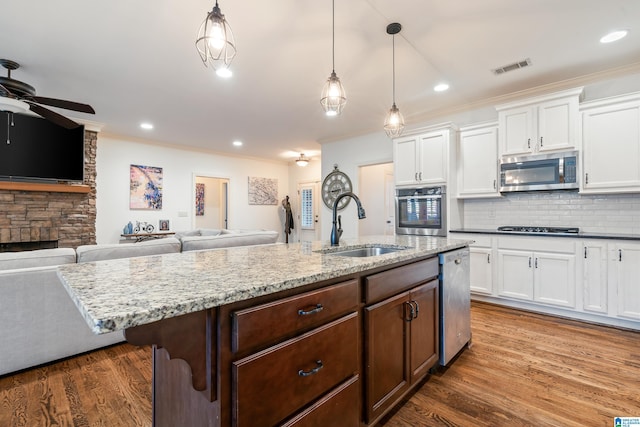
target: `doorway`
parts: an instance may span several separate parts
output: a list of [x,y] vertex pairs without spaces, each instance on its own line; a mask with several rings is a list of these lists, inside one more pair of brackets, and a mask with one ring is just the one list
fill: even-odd
[[224,229],[228,228],[228,195],[229,179],[202,175],[194,175],[194,182],[193,196],[194,203],[193,216],[192,220],[193,228],[220,229]]
[[297,196],[298,194],[298,206],[297,222],[296,226],[298,229],[297,237],[299,242],[304,241],[315,241],[320,240],[319,207],[319,194],[320,182],[300,182],[298,185]]
[[358,236],[377,235],[395,235],[395,190],[393,162],[373,165],[363,166],[359,168],[359,197],[366,212],[366,218],[358,222]]

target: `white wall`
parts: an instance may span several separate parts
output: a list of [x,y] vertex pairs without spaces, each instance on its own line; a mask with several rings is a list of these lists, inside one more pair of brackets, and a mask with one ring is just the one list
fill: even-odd
[[[288,164],[228,156],[149,143],[129,140],[98,134],[97,161],[97,204],[96,237],[97,243],[118,243],[123,227],[130,221],[148,221],[158,229],[158,222],[161,218],[170,220],[171,231],[187,230],[193,228],[192,219],[194,215],[194,174],[229,178],[229,229],[251,229],[260,228],[282,231],[279,221],[279,205],[248,205],[248,176],[278,179],[278,201],[288,192],[289,179]],[[131,164],[163,167],[163,209],[158,211],[129,210],[129,168]]]
[[[357,196],[359,192],[359,167],[363,166],[393,162],[393,151],[392,142],[381,129],[380,132],[358,137],[351,138],[322,145],[322,174],[323,178],[333,170],[333,165],[338,163],[338,168],[349,176],[353,185],[353,191]],[[343,238],[353,238],[358,236],[359,222],[355,203],[351,202],[345,209],[338,212],[342,217]],[[322,240],[329,240],[332,226],[332,211],[322,204],[321,215],[321,226]],[[380,197],[384,199],[384,188],[380,192]],[[368,206],[364,205],[365,211]]]

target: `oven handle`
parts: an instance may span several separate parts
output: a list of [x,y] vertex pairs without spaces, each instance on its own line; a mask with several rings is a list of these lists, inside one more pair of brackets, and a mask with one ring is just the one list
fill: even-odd
[[443,195],[429,195],[425,196],[397,196],[396,198],[399,200],[407,200],[416,199],[420,200],[429,199],[441,199]]

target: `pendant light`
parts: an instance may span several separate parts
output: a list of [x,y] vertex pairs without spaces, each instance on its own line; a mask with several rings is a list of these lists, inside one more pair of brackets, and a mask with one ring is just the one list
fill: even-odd
[[231,73],[229,66],[236,54],[235,40],[230,26],[221,11],[216,0],[215,6],[207,15],[200,27],[196,42],[196,47],[201,58],[205,66],[211,66],[220,77],[229,77]]
[[335,0],[332,0],[332,72],[324,86],[321,95],[321,104],[327,116],[335,116],[340,114],[346,103],[346,93],[340,81],[335,72]]
[[391,138],[400,136],[404,128],[404,119],[396,105],[395,100],[395,35],[401,31],[402,27],[400,23],[392,23],[387,26],[386,30],[388,34],[392,35],[393,45],[393,74],[392,84],[393,86],[393,104],[385,119],[384,125],[384,129],[387,135]]

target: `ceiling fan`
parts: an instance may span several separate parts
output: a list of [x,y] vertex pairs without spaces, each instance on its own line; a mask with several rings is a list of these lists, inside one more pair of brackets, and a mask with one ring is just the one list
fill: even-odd
[[68,129],[72,129],[81,125],[62,115],[42,106],[41,104],[84,113],[95,114],[94,110],[90,105],[69,101],[51,98],[36,96],[36,92],[34,87],[25,83],[11,78],[11,71],[20,68],[19,64],[13,61],[6,59],[0,59],[0,63],[7,71],[7,77],[0,77],[0,111],[7,111],[12,113],[19,112],[23,112],[29,110],[58,125]]

